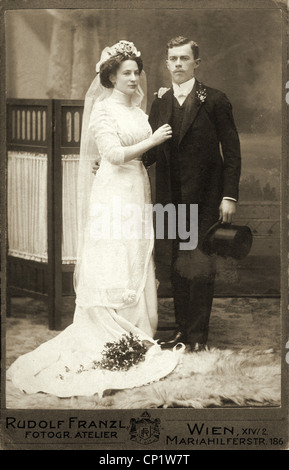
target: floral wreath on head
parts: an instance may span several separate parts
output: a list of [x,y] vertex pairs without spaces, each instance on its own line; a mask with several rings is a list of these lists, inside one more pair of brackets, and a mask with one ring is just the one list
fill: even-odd
[[134,44],[135,43],[124,40],[122,40],[110,48],[110,51],[111,55],[123,54],[123,55],[140,57],[141,54],[134,45]]
[[115,57],[119,55],[122,55],[128,58],[133,57],[140,57],[141,55],[140,51],[138,51],[133,42],[131,42],[124,40],[122,40],[110,47],[107,47],[103,50],[99,61],[96,65],[96,71],[98,74],[100,70],[100,66],[105,62],[112,57]]

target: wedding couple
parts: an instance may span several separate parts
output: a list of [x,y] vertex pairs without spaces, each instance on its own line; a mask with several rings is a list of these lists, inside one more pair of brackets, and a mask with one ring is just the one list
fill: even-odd
[[[161,379],[174,370],[183,351],[196,352],[206,347],[213,294],[215,271],[214,261],[202,251],[202,241],[206,232],[219,218],[230,223],[235,212],[240,174],[240,150],[238,134],[233,120],[231,104],[222,92],[205,86],[194,77],[200,61],[197,43],[179,36],[167,44],[167,67],[172,79],[172,87],[167,90],[161,89],[153,104],[148,118],[142,108],[145,101],[142,85],[145,78],[141,54],[131,42],[121,41],[111,47],[105,48],[96,67],[97,74],[86,96],[82,127],[78,188],[78,253],[75,275],[76,306],[72,325],[33,351],[18,358],[7,371],[15,386],[28,393],[47,392],[61,397],[101,394],[106,390],[136,387]],[[179,204],[198,204],[198,247],[192,251],[180,250],[180,236],[173,240],[172,259],[172,281],[177,331],[166,343],[160,343],[154,339],[158,323],[157,300],[157,285],[153,258],[154,240],[152,217],[150,237],[125,236],[120,229],[127,220],[130,206],[137,204],[147,225],[146,206],[151,204],[150,185],[146,168],[156,162],[156,201],[164,205],[171,203],[177,208]],[[98,236],[96,228],[99,221],[99,206],[105,204],[111,226],[120,236],[107,238]],[[113,211],[113,203],[117,197],[124,209],[121,213]],[[100,165],[96,173],[92,170],[95,160]]]

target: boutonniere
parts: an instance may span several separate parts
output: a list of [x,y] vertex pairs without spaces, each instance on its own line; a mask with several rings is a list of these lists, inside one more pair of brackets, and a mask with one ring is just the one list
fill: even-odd
[[170,90],[170,88],[162,87],[158,90],[158,91],[154,93],[155,96],[159,98],[163,98],[162,97],[168,90]]
[[206,88],[200,88],[200,89],[196,91],[196,97],[199,103],[199,104],[203,104],[206,100],[207,96]]

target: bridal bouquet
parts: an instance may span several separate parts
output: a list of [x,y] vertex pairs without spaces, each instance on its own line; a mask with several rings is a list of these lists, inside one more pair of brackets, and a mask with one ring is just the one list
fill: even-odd
[[[101,368],[113,371],[126,371],[133,366],[137,364],[145,359],[145,355],[149,347],[150,343],[146,341],[144,342],[137,337],[132,334],[133,333],[123,334],[120,340],[113,342],[107,342],[104,346],[102,353],[102,359],[99,361],[93,361],[91,366],[86,367],[81,363],[75,372],[78,374]],[[57,378],[64,381],[70,373],[74,371],[67,366],[65,366],[65,373],[57,375]]]
[[95,361],[94,366],[114,371],[118,370],[122,370],[127,371],[131,366],[135,365],[144,360],[147,350],[147,346],[135,336],[131,333],[127,334],[124,334],[120,340],[114,342],[110,342],[106,343],[102,355],[103,357],[101,361]]

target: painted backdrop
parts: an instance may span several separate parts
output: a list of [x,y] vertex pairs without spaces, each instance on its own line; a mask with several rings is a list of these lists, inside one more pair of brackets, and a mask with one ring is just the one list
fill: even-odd
[[[7,97],[19,98],[84,99],[85,93],[95,73],[95,64],[98,60],[102,48],[123,39],[133,41],[142,53],[148,84],[148,112],[154,97],[154,92],[161,86],[170,86],[169,79],[165,66],[166,44],[171,37],[182,35],[190,37],[199,44],[202,61],[196,76],[206,84],[224,91],[232,102],[234,114],[241,140],[243,164],[240,191],[240,200],[236,222],[249,224],[255,236],[252,251],[246,260],[238,264],[231,261],[225,264],[220,260],[217,294],[224,295],[259,294],[274,295],[279,293],[280,263],[279,255],[280,221],[281,116],[282,90],[281,44],[282,26],[281,10],[233,9],[216,10],[204,9],[124,9],[115,10],[18,10],[6,12],[7,74]],[[161,284],[160,294],[169,295],[170,291],[168,276],[169,257],[166,245],[162,244],[157,251],[157,266]],[[152,170],[152,186],[154,191],[154,174]]]

